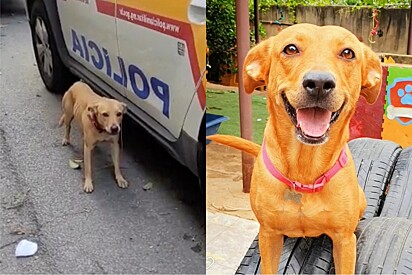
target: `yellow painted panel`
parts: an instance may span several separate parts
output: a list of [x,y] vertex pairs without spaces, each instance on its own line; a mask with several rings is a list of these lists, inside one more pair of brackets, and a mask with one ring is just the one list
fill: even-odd
[[399,144],[404,148],[410,146],[412,146],[412,124],[407,126],[402,126],[395,120],[391,120],[386,117],[386,115],[384,115],[383,130],[382,135],[382,139],[389,140],[395,142]]

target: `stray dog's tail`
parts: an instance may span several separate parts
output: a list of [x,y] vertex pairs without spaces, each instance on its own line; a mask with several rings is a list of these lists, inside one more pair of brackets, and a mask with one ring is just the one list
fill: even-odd
[[238,149],[242,151],[244,151],[256,157],[257,157],[261,149],[261,145],[255,143],[245,139],[239,137],[228,135],[212,135],[205,137],[209,140],[210,140]]
[[[64,94],[62,100],[61,105],[62,103],[62,114],[60,118],[58,126],[60,127],[64,124],[66,119],[66,115],[67,109],[71,109],[70,113],[72,114],[72,108],[74,107],[68,108],[68,106],[73,106],[73,101],[71,93],[70,94],[71,86]],[[75,85],[74,83],[73,85]]]

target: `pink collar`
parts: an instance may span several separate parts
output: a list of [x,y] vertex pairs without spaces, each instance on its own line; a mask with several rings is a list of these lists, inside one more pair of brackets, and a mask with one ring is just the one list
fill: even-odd
[[262,150],[262,154],[263,160],[267,170],[277,179],[284,183],[296,191],[306,193],[313,193],[321,191],[323,188],[337,172],[345,166],[348,160],[348,157],[346,153],[346,146],[344,146],[338,159],[331,169],[329,170],[316,180],[314,184],[308,185],[303,184],[299,182],[288,179],[281,174],[274,166],[270,160],[267,154],[265,142],[263,140]]

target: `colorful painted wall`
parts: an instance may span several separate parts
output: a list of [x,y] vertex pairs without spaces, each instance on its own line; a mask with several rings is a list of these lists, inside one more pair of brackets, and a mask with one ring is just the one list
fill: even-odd
[[351,122],[350,127],[351,139],[361,137],[370,137],[394,141],[403,147],[412,146],[412,67],[398,66],[383,66],[383,83],[380,96],[376,103],[372,105],[367,104],[363,97],[359,100],[356,112]]

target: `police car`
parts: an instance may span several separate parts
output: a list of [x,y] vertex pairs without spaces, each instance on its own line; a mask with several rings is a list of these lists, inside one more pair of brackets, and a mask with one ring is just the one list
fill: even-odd
[[178,0],[174,1],[154,0],[26,0],[26,10],[30,24],[34,51],[41,77],[48,90],[57,93],[64,92],[79,77],[100,93],[124,102],[128,105],[129,115],[161,142],[175,158],[201,178],[204,172],[205,126],[205,80],[204,76],[206,69],[206,0]]

